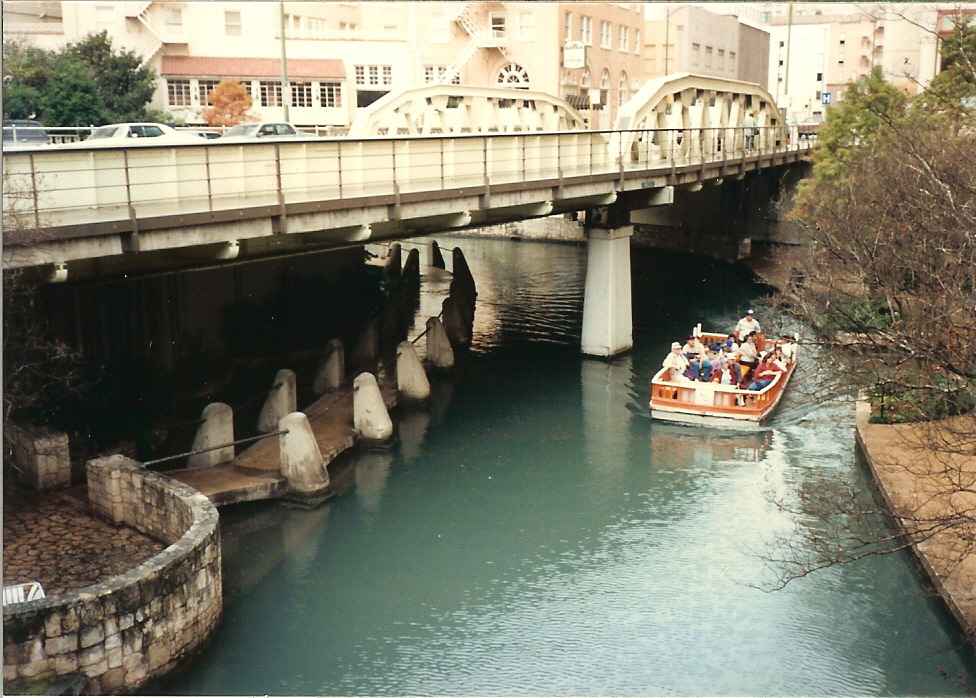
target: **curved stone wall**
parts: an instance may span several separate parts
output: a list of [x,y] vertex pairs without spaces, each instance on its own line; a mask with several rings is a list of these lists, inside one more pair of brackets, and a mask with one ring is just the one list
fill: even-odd
[[4,608],[4,683],[57,678],[71,673],[87,676],[85,693],[107,693],[133,690],[153,677],[164,674],[205,642],[219,621],[222,609],[221,557],[217,510],[205,495],[167,477],[144,470],[138,463],[119,455],[88,462],[89,501],[95,514],[118,525],[124,524],[169,544],[165,550],[126,573],[76,592]]

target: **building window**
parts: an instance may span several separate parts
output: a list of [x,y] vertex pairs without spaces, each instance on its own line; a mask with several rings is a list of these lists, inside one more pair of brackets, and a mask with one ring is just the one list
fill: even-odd
[[712,58],[713,48],[709,46],[705,46],[705,68],[712,68]]
[[291,93],[291,107],[312,107],[312,86],[310,82],[290,82],[289,86]]
[[700,52],[701,46],[697,43],[692,43],[692,49],[691,62],[692,66],[698,66],[700,58]]
[[306,20],[306,26],[308,35],[312,37],[322,37],[327,30],[327,23],[324,19],[309,17]]
[[321,107],[337,108],[342,106],[341,84],[336,82],[322,82],[320,85],[320,103]]
[[530,80],[526,70],[520,65],[513,63],[509,63],[502,68],[497,75],[496,83],[506,87],[513,87],[519,89],[528,89],[530,84]]
[[564,21],[564,41],[568,41],[572,40],[573,14],[566,11]]
[[624,51],[629,51],[629,28],[624,26],[619,26],[619,50]]
[[199,103],[202,105],[212,106],[213,105],[211,94],[219,83],[217,80],[209,80],[199,79],[198,84]]
[[225,25],[225,35],[230,36],[240,36],[242,32],[241,29],[241,15],[240,11],[224,11]]
[[818,72],[816,75],[816,80],[817,82],[821,82],[823,80],[823,76],[822,72]]
[[600,86],[602,90],[610,90],[610,74],[608,69],[604,68],[601,75],[601,84]]
[[533,13],[528,12],[524,12],[519,15],[519,39],[525,41],[531,41],[534,37],[534,22],[535,18]]
[[641,34],[640,30],[636,30],[635,35],[635,52],[639,54],[641,51]]
[[497,13],[490,13],[490,26],[493,37],[498,38],[505,38],[506,22],[506,18],[505,14]]
[[840,47],[844,47],[846,46],[846,42],[845,39],[840,39],[839,42]]
[[262,107],[275,106],[282,106],[283,102],[282,97],[281,83],[277,81],[260,81],[260,103]]
[[392,84],[392,66],[388,65],[356,65],[354,68],[355,80],[357,86],[371,86],[384,85],[388,86]]
[[779,41],[779,47],[782,48],[785,46],[785,42],[783,41]]
[[168,104],[171,106],[190,106],[191,102],[190,80],[167,80],[167,90]]
[[581,16],[580,39],[585,45],[592,45],[592,25],[591,18],[587,16]]
[[612,49],[612,43],[611,24],[607,21],[601,21],[601,47],[605,49]]
[[182,30],[182,8],[171,8],[166,8],[165,21],[166,28],[172,31]]
[[729,64],[730,70],[735,70],[736,64],[736,52],[730,50],[729,55]]
[[725,67],[725,49],[718,49],[717,53],[718,63],[718,68],[724,71]]
[[783,60],[779,60],[778,63],[778,64],[781,68],[784,64],[784,62]]
[[619,79],[618,88],[618,105],[623,105],[630,99],[629,90],[628,77],[626,72],[622,71]]

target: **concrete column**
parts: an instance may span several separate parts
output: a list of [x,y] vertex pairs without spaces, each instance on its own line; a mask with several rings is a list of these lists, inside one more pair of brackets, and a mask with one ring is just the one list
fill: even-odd
[[[191,450],[198,450],[232,442],[234,438],[233,411],[229,405],[220,402],[207,405],[204,409],[201,416],[203,421],[198,428],[193,441]],[[210,467],[233,460],[235,456],[235,450],[234,445],[219,449],[189,456],[186,466],[192,468],[201,467]]]
[[285,477],[292,492],[304,497],[314,497],[323,495],[330,482],[328,471],[316,439],[305,414],[301,412],[293,412],[282,417],[277,424],[277,430],[289,432],[279,436],[280,469],[283,477]]
[[611,229],[594,227],[587,231],[588,249],[582,335],[582,352],[589,356],[610,357],[630,350],[633,345],[631,298],[630,239],[633,234],[633,225],[627,225]]
[[283,369],[277,372],[274,382],[263,405],[259,415],[257,428],[260,433],[269,433],[277,430],[279,420],[290,413],[295,412],[297,408],[296,379],[293,370]]
[[427,400],[430,395],[430,384],[422,365],[412,343],[407,340],[399,344],[397,348],[397,359],[396,370],[398,391],[403,398],[410,400]]
[[445,262],[442,254],[437,242],[432,240],[424,248],[427,255],[423,261],[425,266],[442,269],[446,268]]
[[340,339],[332,339],[327,343],[326,357],[318,370],[313,382],[313,390],[317,396],[337,389],[345,379],[345,365],[344,348]]
[[412,248],[408,253],[401,273],[401,277],[404,282],[412,286],[420,286],[420,253],[418,249]]
[[368,323],[359,337],[354,347],[351,358],[352,365],[358,367],[372,366],[376,359],[379,353],[379,331],[377,318],[373,318]]
[[381,442],[389,440],[393,433],[393,425],[375,377],[369,373],[361,373],[355,378],[353,386],[354,424],[354,429],[361,438],[370,441]]
[[436,317],[430,317],[426,324],[426,338],[427,358],[431,365],[438,369],[448,369],[453,368],[455,359],[452,346],[441,320]]
[[469,345],[471,340],[471,330],[457,302],[452,295],[448,295],[444,300],[442,306],[442,320],[444,328],[452,346],[456,348]]
[[390,278],[399,278],[402,266],[402,258],[401,247],[399,243],[393,243],[390,247],[388,256],[384,266],[384,273]]

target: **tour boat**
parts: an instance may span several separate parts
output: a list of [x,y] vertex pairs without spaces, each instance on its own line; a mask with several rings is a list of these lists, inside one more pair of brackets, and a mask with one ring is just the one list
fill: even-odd
[[[732,385],[724,385],[712,382],[668,380],[670,369],[662,368],[655,374],[651,383],[650,400],[651,418],[660,420],[729,428],[747,428],[758,425],[769,417],[778,405],[795,370],[797,363],[795,359],[788,364],[787,370],[777,375],[771,383],[759,391],[744,390]],[[706,346],[715,342],[724,343],[729,335],[701,331],[696,327],[696,334]],[[776,347],[783,341],[766,339],[766,347]]]

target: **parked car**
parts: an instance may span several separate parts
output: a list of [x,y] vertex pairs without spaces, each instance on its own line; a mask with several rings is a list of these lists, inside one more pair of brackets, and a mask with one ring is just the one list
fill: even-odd
[[132,123],[111,124],[93,128],[91,135],[84,141],[60,145],[59,148],[70,149],[76,148],[85,149],[93,147],[117,147],[121,145],[139,145],[200,144],[200,138],[194,135],[178,131],[167,125],[155,123]]
[[40,122],[32,120],[17,120],[4,121],[2,131],[2,142],[4,150],[11,150],[19,148],[29,148],[49,144],[48,134]]
[[300,131],[292,125],[284,122],[257,122],[237,125],[227,130],[222,137],[223,139],[248,140],[258,138],[273,138],[280,139],[313,137]]
[[185,133],[191,133],[199,138],[208,140],[220,138],[222,135],[220,131],[214,130],[189,130]]

